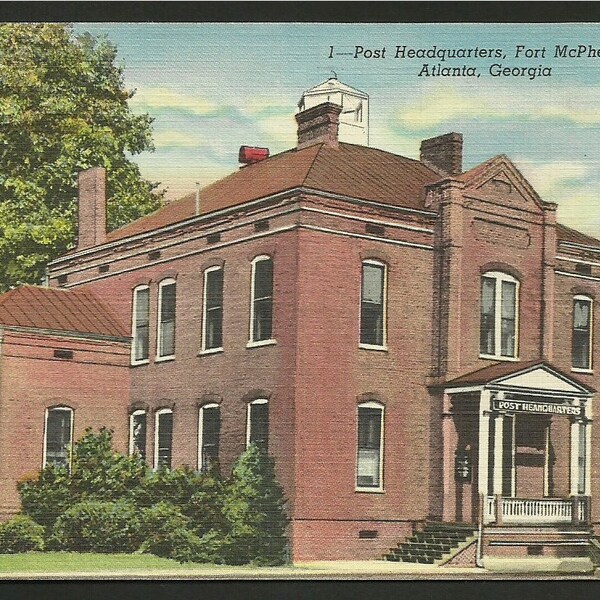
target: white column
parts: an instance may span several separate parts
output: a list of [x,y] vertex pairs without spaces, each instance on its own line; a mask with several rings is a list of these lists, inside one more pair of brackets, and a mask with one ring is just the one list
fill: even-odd
[[582,403],[584,416],[587,420],[586,425],[586,447],[585,449],[586,455],[585,468],[586,466],[585,477],[585,495],[591,496],[591,476],[592,448],[591,444],[592,424],[592,408],[591,404],[592,400],[590,397],[586,402]]
[[480,395],[479,424],[478,462],[478,489],[479,493],[487,497],[488,489],[488,467],[489,445],[489,430],[491,399],[491,392],[487,390],[483,390]]
[[579,445],[580,423],[578,419],[572,419],[570,426],[570,436],[571,440],[570,449],[570,494],[573,496],[577,495],[578,491],[579,461],[578,462],[579,450]]
[[495,417],[494,444],[493,483],[493,491],[494,495],[502,495],[503,471],[503,438],[504,414],[497,414]]

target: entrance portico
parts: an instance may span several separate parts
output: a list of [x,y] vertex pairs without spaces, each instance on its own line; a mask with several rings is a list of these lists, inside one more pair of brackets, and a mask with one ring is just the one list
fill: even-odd
[[500,363],[453,380],[446,385],[444,401],[444,496],[443,517],[445,521],[467,521],[488,524],[532,525],[589,524],[590,470],[592,405],[592,389],[566,375],[547,363],[536,361],[528,363]]

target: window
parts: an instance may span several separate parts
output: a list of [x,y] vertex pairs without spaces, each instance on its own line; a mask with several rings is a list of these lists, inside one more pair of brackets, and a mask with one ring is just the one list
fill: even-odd
[[251,302],[250,319],[250,345],[267,342],[272,343],[273,284],[273,260],[268,256],[258,256],[252,262]]
[[481,285],[480,322],[480,354],[485,357],[502,358],[513,358],[517,357],[518,299],[518,280],[507,274],[499,272],[489,272],[482,276]]
[[51,464],[68,467],[70,464],[70,451],[72,440],[73,409],[66,407],[56,407],[47,409],[46,414],[44,449],[44,466]]
[[219,453],[220,413],[220,409],[219,405],[214,403],[201,406],[199,413],[199,446],[198,469],[202,472],[206,472],[218,461]]
[[156,469],[165,468],[171,468],[172,460],[172,448],[173,426],[173,414],[171,409],[161,409],[156,412],[155,435],[155,458],[154,463]]
[[377,490],[381,491],[383,487],[382,483],[383,467],[383,421],[384,407],[376,402],[367,402],[358,405],[358,415],[357,468],[356,485],[357,489]]
[[149,358],[149,286],[139,286],[134,289],[133,294],[132,329],[132,364],[136,364],[148,362]]
[[592,370],[592,355],[591,351],[592,329],[592,299],[585,296],[575,296],[573,302],[573,320],[572,343],[572,367],[575,369],[588,370]]
[[361,299],[360,322],[360,346],[370,348],[385,348],[386,344],[386,266],[379,262],[369,260],[362,263]]
[[223,345],[222,321],[223,319],[223,269],[220,267],[212,267],[204,271],[203,325],[203,334],[202,351],[221,350]]
[[176,305],[176,282],[170,278],[162,281],[159,285],[158,314],[157,356],[157,360],[174,358],[175,352],[175,327]]
[[147,418],[146,411],[142,410],[135,410],[130,416],[130,430],[129,453],[132,454],[137,453],[144,461],[146,458],[146,446],[147,424]]
[[268,400],[264,399],[256,399],[248,404],[247,431],[247,446],[254,443],[265,451],[268,451],[269,417],[268,410]]

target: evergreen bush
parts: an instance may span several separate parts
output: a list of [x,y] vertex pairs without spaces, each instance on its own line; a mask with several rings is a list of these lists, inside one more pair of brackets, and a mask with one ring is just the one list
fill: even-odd
[[32,551],[42,551],[44,544],[44,527],[34,521],[31,517],[24,515],[18,515],[8,521],[0,524],[0,553],[8,554]]

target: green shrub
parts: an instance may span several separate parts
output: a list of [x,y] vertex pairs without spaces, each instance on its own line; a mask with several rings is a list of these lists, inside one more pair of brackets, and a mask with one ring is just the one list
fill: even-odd
[[135,504],[141,507],[149,507],[166,500],[184,511],[191,498],[200,487],[204,476],[185,465],[172,470],[162,468],[156,471],[151,471],[141,480],[139,485],[133,490],[130,497]]
[[111,502],[93,501],[84,501],[68,509],[57,519],[48,542],[48,548],[84,552],[98,552],[102,553],[123,552],[131,552],[138,549],[142,541],[139,513],[133,505],[124,501]]
[[285,501],[282,489],[276,480],[273,459],[253,443],[241,456],[234,467],[231,479],[227,486],[224,502],[224,513],[229,523],[230,531],[225,540],[222,551],[224,560],[231,564],[242,564],[251,562],[255,564],[268,565],[284,564],[287,556],[287,545],[286,528],[289,521],[285,512]]
[[22,512],[33,519],[36,523],[51,528],[59,516],[73,504],[73,500],[69,487],[69,474],[68,469],[62,466],[56,466],[51,464],[42,469],[37,478],[24,478],[17,483],[17,487],[21,500]]
[[16,553],[32,551],[40,551],[43,549],[44,527],[38,523],[34,522],[32,518],[26,515],[17,515],[12,519],[4,523],[0,524],[0,553]]

